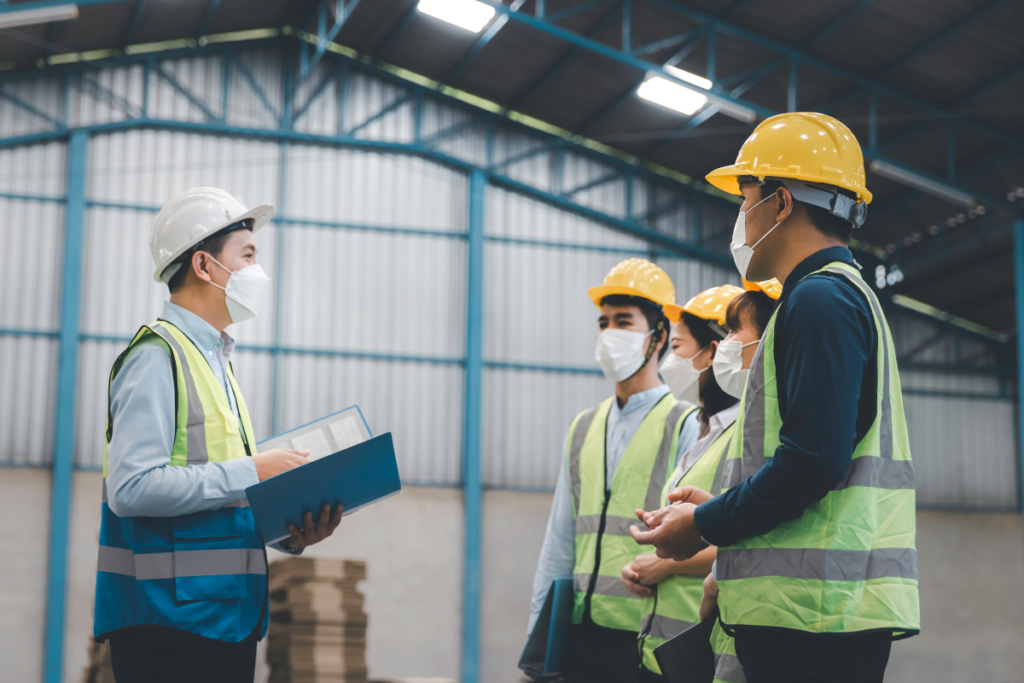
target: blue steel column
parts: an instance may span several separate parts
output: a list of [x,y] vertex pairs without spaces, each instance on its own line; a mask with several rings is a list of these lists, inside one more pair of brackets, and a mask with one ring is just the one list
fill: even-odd
[[[1014,222],[1015,299],[1017,342],[1017,393],[1019,449],[1019,455],[1021,459],[1021,467],[1022,483],[1024,483],[1024,219],[1019,219]],[[1021,502],[1024,511],[1024,498]]]
[[74,457],[74,431],[82,260],[83,228],[85,205],[85,181],[88,133],[76,132],[71,135],[67,158],[67,200],[66,205],[61,313],[59,347],[55,448],[53,456],[49,562],[48,566],[44,674],[44,683],[60,683],[62,676],[67,556]]
[[481,171],[474,170],[469,177],[468,285],[464,456],[463,471],[465,530],[463,616],[463,646],[462,683],[476,683],[479,679],[482,513],[481,444],[483,314],[484,207],[485,177]]

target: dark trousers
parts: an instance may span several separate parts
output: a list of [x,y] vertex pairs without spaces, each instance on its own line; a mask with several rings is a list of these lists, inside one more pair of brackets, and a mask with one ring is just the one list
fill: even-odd
[[737,629],[735,643],[737,654],[748,683],[882,683],[890,652],[892,637],[888,631],[846,636],[817,635],[779,629],[771,631]]
[[133,628],[110,635],[111,661],[116,683],[253,683],[258,639],[251,637],[239,643],[226,643],[211,640],[180,631],[162,628]]
[[562,670],[564,683],[634,683],[638,682],[639,662],[637,632],[601,627],[591,622],[578,625],[571,625],[567,630],[563,648]]
[[662,674],[655,673],[644,666],[641,666],[638,679],[639,683],[665,683],[666,679]]

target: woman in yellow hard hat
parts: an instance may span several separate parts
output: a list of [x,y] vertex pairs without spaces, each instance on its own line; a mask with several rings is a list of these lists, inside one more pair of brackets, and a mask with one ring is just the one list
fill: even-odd
[[[662,375],[677,399],[699,401],[699,438],[682,457],[659,493],[658,505],[667,506],[667,493],[676,487],[690,485],[712,490],[721,479],[720,470],[738,410],[738,400],[721,389],[711,368],[726,334],[727,312],[731,303],[744,294],[744,290],[734,285],[722,285],[698,294],[683,306],[670,306],[667,312],[674,324],[671,337],[672,353],[661,366]],[[641,555],[621,569],[621,583],[632,593],[644,598],[644,610],[639,626],[641,658],[640,681],[662,681],[662,672],[653,652],[655,648],[696,622],[702,591],[702,582],[716,556],[714,547],[682,562],[660,558],[653,554]]]
[[574,610],[563,647],[562,674],[566,683],[633,683],[638,675],[637,627],[641,613],[641,598],[625,590],[619,582],[621,567],[651,549],[638,547],[629,535],[630,525],[640,525],[633,511],[657,499],[678,458],[696,438],[695,405],[678,402],[658,376],[658,361],[667,354],[670,323],[666,313],[675,309],[675,289],[668,275],[659,267],[643,259],[629,259],[613,267],[601,284],[587,291],[598,311],[595,359],[605,377],[614,384],[613,396],[577,416],[570,424],[547,529],[535,577],[529,629],[532,633],[554,579],[573,575]]
[[895,354],[885,316],[875,293],[862,278],[849,246],[853,231],[863,224],[872,195],[866,188],[862,152],[853,133],[840,121],[821,114],[798,112],[774,116],[761,123],[744,143],[734,164],[712,171],[707,181],[743,198],[731,247],[738,270],[747,280],[777,279],[785,288],[752,361],[737,423],[737,441],[729,455],[729,489],[720,495],[692,491],[686,502],[643,516],[650,532],[631,532],[639,544],[654,544],[659,553],[683,561],[712,543],[718,546],[716,578],[721,623],[735,633],[737,656],[748,680],[882,683],[893,639],[915,635],[920,629],[913,469]]

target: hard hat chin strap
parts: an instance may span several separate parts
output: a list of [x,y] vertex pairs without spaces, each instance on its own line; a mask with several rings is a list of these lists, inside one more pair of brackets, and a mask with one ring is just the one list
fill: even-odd
[[778,178],[777,180],[787,187],[796,200],[825,209],[834,215],[848,221],[859,229],[865,222],[868,208],[866,203],[845,195],[833,186],[815,183],[789,178]]

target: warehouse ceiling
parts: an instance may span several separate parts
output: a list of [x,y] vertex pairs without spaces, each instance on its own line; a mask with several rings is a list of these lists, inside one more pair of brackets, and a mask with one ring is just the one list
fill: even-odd
[[[756,123],[722,113],[731,101],[763,116],[792,109],[823,111],[842,119],[856,133],[870,158],[905,170],[931,186],[927,193],[869,170],[868,185],[875,196],[859,240],[902,270],[902,280],[886,287],[1001,332],[1014,330],[1012,224],[1024,207],[1024,135],[1024,4],[1018,0],[514,0],[508,0],[485,30],[475,34],[417,11],[416,0],[352,0],[339,12],[334,0],[260,0],[79,0],[79,19],[0,30],[0,64],[27,69],[54,55],[287,25],[330,36],[336,26],[335,42],[697,179],[731,160]],[[715,99],[690,117],[638,98],[635,91],[649,74],[667,64],[711,80]],[[1,12],[60,3],[12,1]]]

